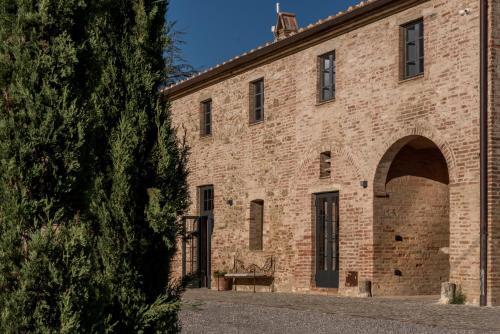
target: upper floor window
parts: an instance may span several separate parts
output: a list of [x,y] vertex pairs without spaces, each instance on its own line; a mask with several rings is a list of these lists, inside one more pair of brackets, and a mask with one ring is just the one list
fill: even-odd
[[206,100],[201,103],[201,104],[200,127],[202,136],[206,136],[211,135],[212,131],[212,100]]
[[200,189],[201,194],[201,208],[203,212],[213,211],[214,207],[214,196],[213,187],[211,186],[205,186]]
[[330,52],[330,53],[323,55],[319,57],[320,76],[319,81],[320,88],[319,94],[319,98],[320,102],[327,101],[335,98],[335,85],[336,69],[335,62],[336,64],[335,56],[335,52]]
[[264,120],[264,79],[260,79],[250,83],[250,123],[255,123],[260,122]]
[[403,46],[404,54],[404,78],[410,78],[424,73],[424,27],[422,18],[420,20],[412,22],[403,26],[402,28],[404,44]]

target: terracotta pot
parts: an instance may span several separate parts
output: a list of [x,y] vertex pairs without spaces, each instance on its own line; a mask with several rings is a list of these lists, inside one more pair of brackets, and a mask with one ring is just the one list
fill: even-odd
[[218,291],[230,291],[232,288],[232,280],[230,279],[228,279],[222,276],[223,277],[216,277],[217,283],[216,281]]

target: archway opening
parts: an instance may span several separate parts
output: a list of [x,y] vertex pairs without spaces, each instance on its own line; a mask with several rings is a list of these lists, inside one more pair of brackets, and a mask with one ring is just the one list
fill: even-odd
[[438,147],[429,139],[419,136],[411,136],[396,142],[386,153],[379,164],[374,182],[374,258],[373,291],[374,295],[439,295],[441,283],[449,280],[450,267],[448,250],[450,235],[449,212],[449,175],[446,160]]

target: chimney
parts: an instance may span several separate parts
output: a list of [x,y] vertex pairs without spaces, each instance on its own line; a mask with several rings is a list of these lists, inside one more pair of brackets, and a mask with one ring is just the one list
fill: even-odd
[[298,26],[297,22],[296,15],[292,13],[281,12],[279,2],[276,6],[277,16],[277,24],[273,28],[273,32],[276,40],[280,40],[288,37],[292,34],[298,32]]

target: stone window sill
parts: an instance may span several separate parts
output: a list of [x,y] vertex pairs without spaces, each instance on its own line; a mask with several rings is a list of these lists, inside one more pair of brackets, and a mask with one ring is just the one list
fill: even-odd
[[255,126],[260,125],[264,123],[264,120],[260,120],[262,121],[252,122],[251,123],[250,121],[249,126]]
[[408,82],[409,82],[422,79],[424,78],[424,74],[418,74],[420,75],[413,76],[408,78],[400,79],[398,83],[401,84]]
[[335,102],[336,98],[333,98],[328,100],[322,101],[317,101],[315,105],[318,106],[320,106]]

